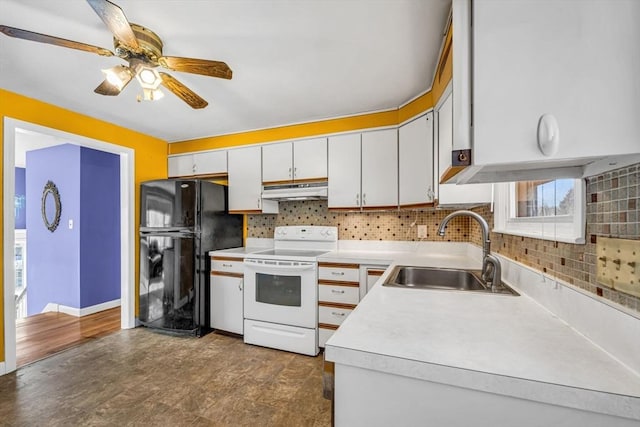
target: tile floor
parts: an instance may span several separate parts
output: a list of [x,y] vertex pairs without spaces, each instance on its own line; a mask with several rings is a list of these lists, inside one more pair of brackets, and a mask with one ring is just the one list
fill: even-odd
[[13,373],[0,377],[0,426],[123,426],[127,425],[154,426],[330,426],[331,403],[322,397],[322,356],[311,357],[243,344],[242,339],[216,334],[209,334],[199,339],[169,336],[141,328],[121,331],[70,349],[24,367]]

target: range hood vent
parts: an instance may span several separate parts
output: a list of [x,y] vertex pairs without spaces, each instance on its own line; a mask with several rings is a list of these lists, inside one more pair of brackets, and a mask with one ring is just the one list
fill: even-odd
[[328,196],[328,184],[325,180],[324,182],[304,183],[281,184],[273,185],[264,185],[263,187],[262,198],[266,200],[284,201],[305,200],[326,200]]

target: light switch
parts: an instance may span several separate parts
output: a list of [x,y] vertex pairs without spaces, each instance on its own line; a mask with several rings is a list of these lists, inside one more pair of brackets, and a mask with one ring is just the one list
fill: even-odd
[[73,220],[71,219],[69,219],[68,223],[68,227],[70,230],[73,229]]
[[602,237],[598,236],[596,245],[597,263],[597,282],[601,284],[625,293],[640,297],[640,241],[636,240],[619,239]]
[[427,238],[427,226],[425,225],[418,225],[417,228],[417,234],[418,238]]

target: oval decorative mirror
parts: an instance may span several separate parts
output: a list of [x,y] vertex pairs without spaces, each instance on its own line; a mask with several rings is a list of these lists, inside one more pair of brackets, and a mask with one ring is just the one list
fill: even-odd
[[57,186],[52,181],[48,181],[45,185],[43,191],[41,205],[42,218],[46,227],[49,231],[54,232],[58,227],[61,215],[61,206],[60,195]]

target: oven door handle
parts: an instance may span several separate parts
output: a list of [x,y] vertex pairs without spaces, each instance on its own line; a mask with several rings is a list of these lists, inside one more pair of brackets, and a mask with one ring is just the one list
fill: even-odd
[[269,264],[267,265],[253,262],[249,260],[244,260],[244,266],[256,270],[267,271],[271,269],[283,270],[290,271],[301,271],[312,270],[316,267],[314,263],[307,263],[300,265],[274,264]]

